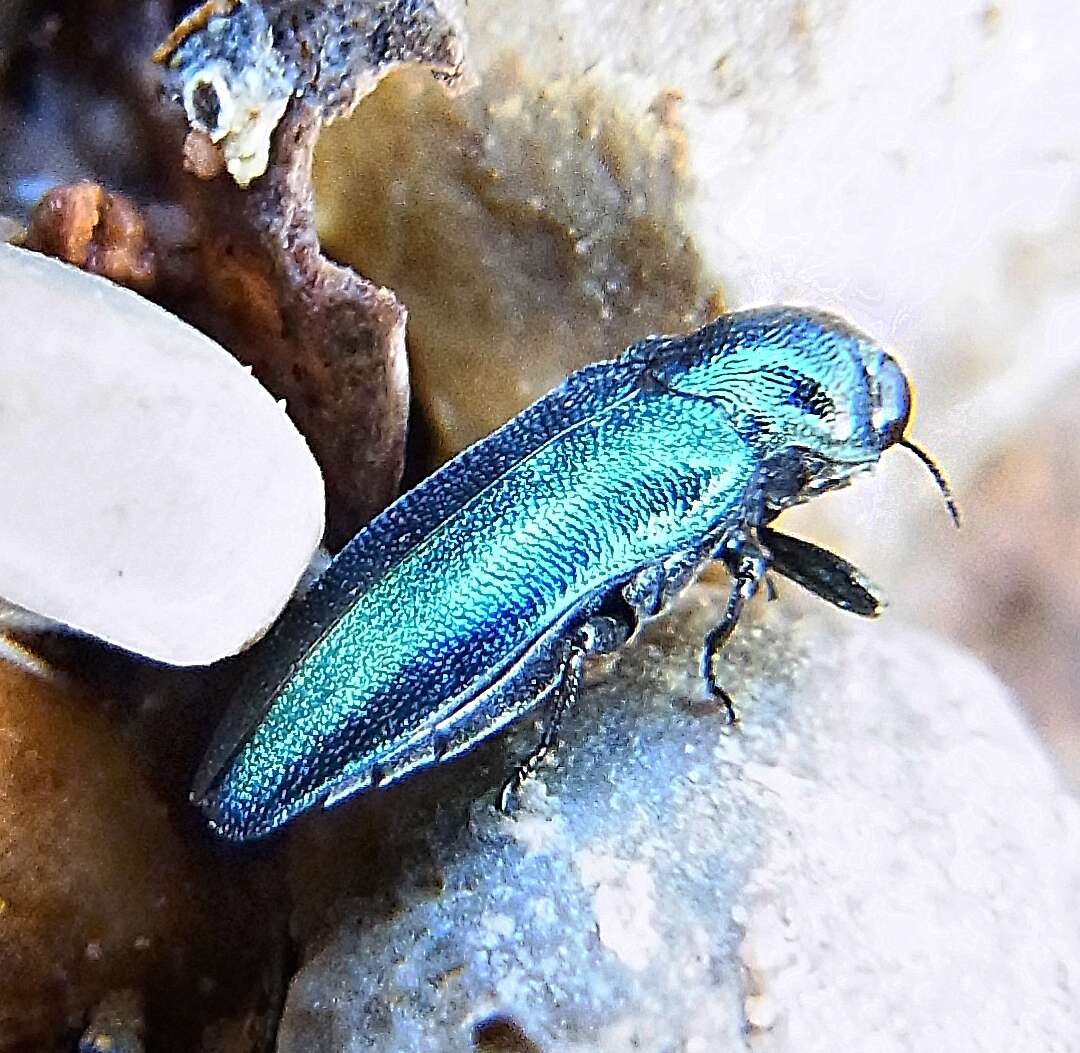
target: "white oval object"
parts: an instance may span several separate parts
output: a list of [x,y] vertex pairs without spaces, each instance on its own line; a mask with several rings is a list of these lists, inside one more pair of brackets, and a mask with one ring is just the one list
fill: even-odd
[[45,618],[170,665],[202,665],[236,653],[260,637],[275,620],[307,567],[324,530],[324,492],[321,473],[305,441],[279,404],[228,351],[137,294],[42,255],[0,244],[0,449],[4,453],[0,492],[0,597]]

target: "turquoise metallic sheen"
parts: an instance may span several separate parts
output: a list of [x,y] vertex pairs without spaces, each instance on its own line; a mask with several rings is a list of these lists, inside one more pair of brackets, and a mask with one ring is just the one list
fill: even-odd
[[[587,366],[488,438],[471,447],[390,507],[350,542],[311,590],[293,604],[259,649],[201,768],[193,794],[218,834],[233,841],[262,837],[304,810],[392,781],[465,752],[553,694],[568,659],[568,640],[585,625],[612,624],[626,629],[607,649],[622,642],[709,558],[724,558],[788,506],[850,481],[904,433],[910,408],[908,384],[898,365],[876,344],[837,317],[793,308],[775,307],[726,315],[688,336],[647,338],[616,360]],[[658,602],[640,599],[655,582]],[[828,575],[804,573],[795,580],[824,580]]]

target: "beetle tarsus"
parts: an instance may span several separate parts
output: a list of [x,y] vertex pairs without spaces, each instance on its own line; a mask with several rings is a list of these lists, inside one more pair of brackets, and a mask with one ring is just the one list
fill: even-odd
[[724,708],[726,727],[733,728],[739,725],[740,719],[740,713],[729,693],[715,681],[709,688],[716,702]]
[[766,591],[766,600],[770,603],[777,601],[779,598],[779,590],[773,575],[767,574],[764,580]]

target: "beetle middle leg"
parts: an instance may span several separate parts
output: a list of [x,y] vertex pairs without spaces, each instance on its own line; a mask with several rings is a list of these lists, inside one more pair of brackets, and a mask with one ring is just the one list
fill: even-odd
[[598,615],[580,626],[570,634],[558,674],[555,688],[551,695],[546,723],[539,742],[532,752],[517,768],[513,775],[504,785],[500,793],[499,808],[505,814],[509,814],[514,798],[528,779],[536,773],[557,748],[562,720],[578,696],[583,678],[585,661],[590,655],[611,653],[625,643],[633,628],[621,619],[612,616]]
[[777,532],[766,527],[761,527],[758,534],[770,551],[772,569],[840,609],[867,617],[877,617],[885,607],[885,601],[876,586],[857,568],[840,557],[807,541]]
[[741,535],[725,543],[723,550],[717,554],[727,567],[732,579],[722,619],[706,636],[701,661],[701,672],[709,694],[724,706],[730,725],[738,722],[738,714],[733,700],[717,679],[715,669],[718,654],[727,643],[746,605],[755,594],[764,577],[769,565],[769,556],[750,535]]

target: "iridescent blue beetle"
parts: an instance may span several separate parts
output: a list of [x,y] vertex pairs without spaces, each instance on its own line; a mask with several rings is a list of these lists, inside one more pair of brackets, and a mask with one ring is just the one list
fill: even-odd
[[711,559],[721,560],[732,575],[726,608],[705,643],[702,665],[706,686],[734,714],[713,662],[769,567],[846,610],[874,616],[881,603],[863,576],[839,557],[767,527],[784,509],[852,481],[893,445],[907,445],[929,466],[956,517],[946,484],[933,463],[904,437],[912,408],[908,382],[899,365],[877,344],[837,317],[786,306],[726,314],[691,335],[645,338],[616,360],[587,366],[493,434],[471,447],[389,508],[351,541],[312,589],[289,610],[263,645],[204,761],[193,795],[221,836],[238,841],[263,836],[315,804],[326,806],[460,755],[543,702],[551,708],[541,745],[506,787],[510,793],[553,746],[561,716],[577,695],[586,657],[619,648]]

